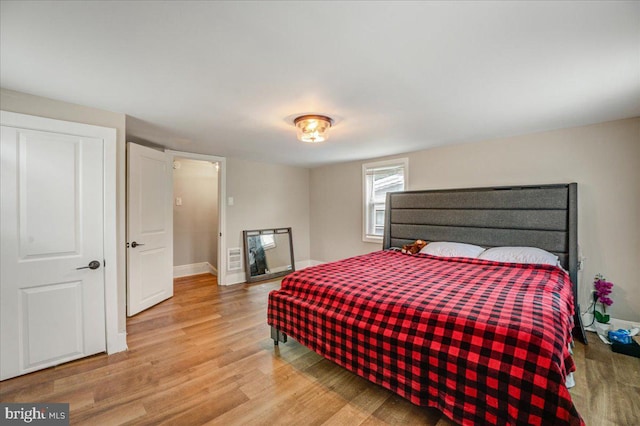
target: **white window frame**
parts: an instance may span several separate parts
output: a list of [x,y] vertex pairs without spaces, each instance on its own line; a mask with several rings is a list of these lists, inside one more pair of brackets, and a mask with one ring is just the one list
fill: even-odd
[[363,194],[362,203],[362,240],[365,242],[378,243],[382,243],[383,239],[383,236],[371,235],[367,233],[368,226],[367,225],[367,212],[368,208],[367,191],[367,170],[383,167],[396,166],[402,166],[404,169],[404,190],[408,190],[409,182],[408,178],[409,172],[409,159],[405,157],[406,158],[402,158],[366,163],[362,164],[362,196]]

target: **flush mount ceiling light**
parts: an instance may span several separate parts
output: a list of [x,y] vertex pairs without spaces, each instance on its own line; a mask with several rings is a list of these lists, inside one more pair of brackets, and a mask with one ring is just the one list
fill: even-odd
[[333,123],[332,119],[326,116],[320,115],[303,115],[295,118],[294,123],[297,129],[297,137],[300,141],[314,143],[322,142],[328,139],[328,130]]

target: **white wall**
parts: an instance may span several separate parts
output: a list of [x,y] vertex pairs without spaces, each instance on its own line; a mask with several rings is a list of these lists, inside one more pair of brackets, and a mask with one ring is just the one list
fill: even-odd
[[55,119],[113,128],[117,130],[117,215],[118,252],[117,250],[118,273],[118,332],[124,332],[126,328],[126,286],[125,211],[125,156],[126,152],[125,139],[125,130],[126,118],[124,114],[116,113],[64,102],[0,88],[0,109],[13,112]]
[[[234,198],[234,206],[226,206],[226,242],[228,247],[243,247],[242,230],[287,227],[292,227],[293,246],[296,265],[310,260],[309,218],[309,169],[228,158],[227,163],[227,197]],[[228,283],[245,281],[244,270],[229,272]]]
[[[593,125],[475,143],[436,148],[407,154],[409,161],[409,190],[577,182],[578,186],[578,228],[581,253],[586,259],[579,283],[579,298],[584,310],[588,304],[594,274],[601,273],[615,284],[611,312],[614,317],[636,322],[640,321],[640,117]],[[318,261],[328,261],[381,249],[380,244],[362,243],[362,186],[361,161],[321,167],[311,170],[311,258]]]
[[[181,166],[173,169],[173,191],[174,195],[173,212],[174,223],[173,232],[174,266],[189,265],[207,262],[217,269],[218,219],[218,171],[212,162],[178,158],[174,161]],[[181,198],[182,205],[178,206],[175,201],[177,197]]]

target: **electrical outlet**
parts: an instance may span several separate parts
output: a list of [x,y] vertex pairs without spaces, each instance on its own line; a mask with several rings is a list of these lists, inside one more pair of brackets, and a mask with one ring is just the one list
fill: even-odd
[[584,262],[586,261],[586,257],[582,256],[579,256],[578,261],[577,268],[578,270],[582,270],[584,267]]

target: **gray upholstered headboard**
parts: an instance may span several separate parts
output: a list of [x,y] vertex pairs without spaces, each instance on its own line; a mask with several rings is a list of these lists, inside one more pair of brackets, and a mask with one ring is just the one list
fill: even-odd
[[387,194],[383,248],[400,247],[416,240],[464,242],[485,247],[506,246],[529,246],[541,248],[558,255],[562,264],[569,272],[572,283],[577,316],[576,326],[581,325],[577,293],[578,252],[577,247],[577,183],[564,184],[415,191],[396,192]]

